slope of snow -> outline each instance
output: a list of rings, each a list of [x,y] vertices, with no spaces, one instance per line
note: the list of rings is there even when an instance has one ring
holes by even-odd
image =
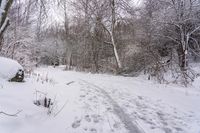
[[[175,86],[157,84],[150,81],[146,81],[142,77],[136,78],[132,78],[116,76],[96,74],[91,74],[68,71],[63,71],[62,68],[55,68],[49,67],[47,68],[40,68],[38,69],[28,77],[25,83],[11,83],[0,80],[0,110],[9,113],[14,113],[21,109],[23,111],[16,117],[10,117],[0,114],[0,131],[3,133],[83,133],[200,133],[200,96],[199,88],[186,88]],[[51,114],[48,114],[48,109],[34,105],[33,102],[36,98],[36,90],[45,93],[47,97],[53,99],[54,104]],[[42,95],[37,97],[43,97]]]
[[[16,61],[8,58],[2,57],[0,57],[0,79],[3,79],[8,80],[14,77],[15,77],[15,76],[19,69],[23,70],[23,67]]]

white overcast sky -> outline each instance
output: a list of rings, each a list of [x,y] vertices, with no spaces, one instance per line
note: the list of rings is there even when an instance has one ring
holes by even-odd
[[[49,4],[49,8],[48,12],[49,16],[47,21],[46,22],[45,26],[47,26],[47,27],[51,25],[56,25],[54,24],[60,23],[62,24],[64,20],[63,15],[63,11],[60,11],[63,9],[60,9],[54,5],[53,4]],[[133,5],[139,7],[137,6],[141,6],[143,0],[132,0],[132,3]],[[68,15],[70,19],[70,14],[72,14],[72,10],[69,6],[68,9]],[[54,0],[52,1],[56,2]]]

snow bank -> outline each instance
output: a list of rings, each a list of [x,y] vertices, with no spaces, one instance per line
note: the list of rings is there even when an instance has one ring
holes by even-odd
[[[23,70],[23,67],[16,61],[8,58],[2,57],[0,57],[0,79],[4,79],[8,80],[14,77],[15,77],[16,74],[20,69]]]

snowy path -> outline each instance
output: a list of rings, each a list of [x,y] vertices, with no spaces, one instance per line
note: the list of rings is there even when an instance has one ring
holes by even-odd
[[[182,87],[161,85],[139,78],[128,78],[117,76],[80,73],[79,72],[63,71],[61,67],[55,69],[50,67],[48,68],[39,68],[28,78],[27,78],[25,83],[9,83],[0,80],[0,109],[9,113],[14,113],[18,110],[24,110],[16,117],[0,116],[0,132],[5,133],[59,133],[130,133],[200,133],[200,92],[191,87],[187,89]],[[46,93],[48,97],[54,99],[54,107],[51,114],[47,114],[48,110],[42,107],[35,106],[32,101],[35,100],[35,91],[37,90]],[[60,110],[64,105],[64,109]],[[54,115],[60,111],[56,116]]]
[[[137,127],[135,123],[134,125],[131,119],[128,114],[126,114],[123,110],[118,104],[117,102],[113,100],[109,94],[103,89],[98,86],[95,85],[84,80],[81,80],[84,82],[89,85],[90,85],[94,88],[100,91],[101,91],[101,92],[109,101],[111,105],[112,103],[112,105],[114,109],[115,113],[123,123],[128,131],[130,132],[128,133],[142,133],[144,132],[139,130],[141,129],[139,129],[137,124]]]

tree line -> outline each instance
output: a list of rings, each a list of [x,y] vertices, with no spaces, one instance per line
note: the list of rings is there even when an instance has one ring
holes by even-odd
[[[200,0],[144,0],[138,5],[133,4],[133,0],[42,0],[26,0],[24,1],[16,0],[13,4],[8,15],[10,19],[11,23],[5,33],[3,38],[1,54],[20,60],[25,64],[34,63],[34,65],[45,64],[61,64],[66,65],[66,70],[73,69],[83,71],[88,71],[98,73],[108,72],[130,76],[136,76],[142,73],[149,75],[149,79],[154,78],[161,82],[169,82],[172,78],[174,83],[180,81],[186,84],[192,81],[198,74],[191,69],[191,65],[199,61],[200,33]],[[57,17],[61,17],[60,21],[50,24],[48,18],[53,14],[52,9],[57,13]]]

